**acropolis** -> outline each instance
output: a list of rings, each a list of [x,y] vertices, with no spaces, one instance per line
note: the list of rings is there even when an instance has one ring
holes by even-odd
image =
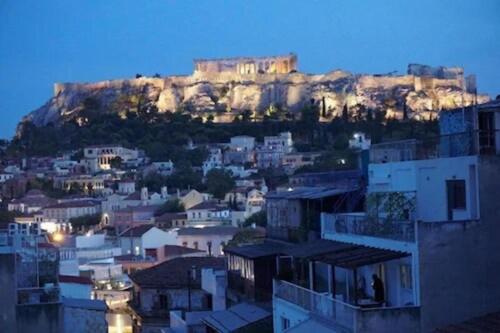
[[[252,57],[239,57],[231,58],[209,59],[195,59],[194,62],[195,72],[212,73],[225,73],[223,72],[242,74],[286,74],[297,70],[297,56],[292,53],[291,54],[282,56]]]

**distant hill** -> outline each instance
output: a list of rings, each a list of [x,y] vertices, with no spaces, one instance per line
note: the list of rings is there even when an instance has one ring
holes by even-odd
[[[95,114],[118,114],[122,119],[133,113],[146,117],[150,114],[180,111],[205,120],[209,118],[216,122],[230,122],[245,114],[258,121],[274,112],[284,112],[291,118],[297,117],[301,109],[312,102],[320,108],[320,121],[328,121],[347,112],[352,115],[368,112],[368,110],[382,110],[387,118],[429,119],[436,111],[472,104],[475,97],[473,93],[475,88],[474,77],[464,77],[462,68],[433,67],[411,64],[406,75],[376,75],[354,74],[339,70],[324,74],[314,75],[292,71],[288,73],[263,73],[243,74],[225,71],[217,72],[206,72],[195,70],[191,76],[149,77],[139,77],[131,79],[105,81],[93,83],[55,83],[54,96],[42,106],[25,117],[22,122],[30,122],[37,126],[52,124],[57,126],[68,121],[74,121],[82,125],[89,120],[89,109]],[[480,104],[489,100],[487,95],[478,95],[477,99]]]

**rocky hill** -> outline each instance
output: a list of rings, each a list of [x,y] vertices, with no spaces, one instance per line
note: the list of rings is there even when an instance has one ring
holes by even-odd
[[[402,118],[405,109],[408,116],[417,119],[428,119],[434,111],[472,104],[475,98],[473,93],[475,84],[471,78],[464,78],[462,68],[435,68],[419,65],[409,65],[408,75],[376,75],[354,74],[343,71],[335,71],[324,74],[312,75],[293,71],[287,74],[256,73],[252,74],[243,74],[228,72],[217,73],[195,71],[191,76],[141,77],[133,79],[104,81],[93,83],[57,83],[54,87],[54,96],[45,104],[25,117],[22,122],[30,121],[38,127],[51,123],[58,124],[71,119],[84,123],[85,119],[81,112],[89,102],[100,112],[110,112],[126,116],[127,112],[172,112],[180,110],[205,118],[212,114],[215,122],[229,122],[244,111],[249,109],[257,118],[268,112],[271,106],[294,113],[312,101],[319,104],[321,111],[321,121],[327,121],[340,114],[346,105],[350,113],[368,109],[378,109],[386,112],[386,117]],[[487,95],[477,95],[478,103],[489,101]]]

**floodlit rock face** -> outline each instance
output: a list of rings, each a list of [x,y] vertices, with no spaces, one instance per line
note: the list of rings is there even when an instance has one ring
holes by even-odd
[[[418,119],[428,119],[434,111],[473,104],[474,98],[473,79],[463,77],[463,69],[459,68],[432,67],[420,65],[409,65],[408,75],[358,75],[343,71],[335,71],[319,75],[304,74],[293,71],[287,74],[277,73],[261,73],[243,74],[227,72],[205,72],[197,71],[191,76],[173,76],[161,78],[151,78],[143,77],[135,79],[105,81],[94,83],[57,83],[54,87],[54,96],[44,105],[26,116],[22,121],[31,121],[39,127],[50,123],[59,124],[70,119],[79,119],[81,112],[89,102],[100,112],[123,114],[140,110],[153,110],[161,113],[182,110],[197,116],[205,117],[210,114],[214,115],[216,121],[225,122],[233,120],[235,116],[249,109],[257,118],[264,115],[270,106],[279,107],[294,113],[312,101],[319,104],[322,111],[321,121],[327,121],[341,114],[345,104],[351,113],[361,109],[376,109],[385,111],[387,117],[402,117],[405,108],[408,116]],[[488,96],[478,95],[478,104],[489,100]]]

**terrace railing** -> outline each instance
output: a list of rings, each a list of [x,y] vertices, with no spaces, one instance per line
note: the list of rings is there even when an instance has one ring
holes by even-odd
[[[60,289],[55,286],[50,287],[38,288],[18,288],[17,293],[17,305],[32,305],[43,304],[60,303]]]
[[[388,239],[407,242],[415,242],[415,222],[411,221],[397,221],[384,218],[375,218],[362,213],[349,213],[345,214],[322,214],[322,234],[329,233],[346,234],[366,236]]]
[[[359,308],[335,299],[328,295],[319,293],[282,280],[274,280],[274,296],[296,305],[312,313],[328,320],[339,326],[344,330],[351,332],[355,332],[356,320],[356,313]]]
[[[370,151],[370,163],[383,163],[414,160],[420,160],[440,158],[466,156],[484,154],[498,154],[500,147],[496,147],[500,137],[500,130],[491,130],[489,131],[473,131],[449,134],[418,140],[414,139],[397,141],[385,142],[372,145]]]

